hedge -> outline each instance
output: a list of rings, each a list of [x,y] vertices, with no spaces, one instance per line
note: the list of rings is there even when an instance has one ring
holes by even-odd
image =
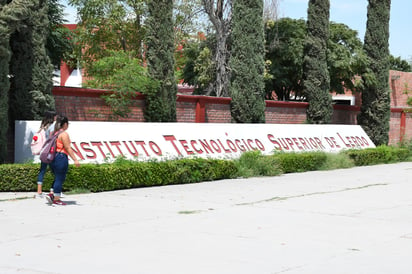
[[[354,165],[358,166],[399,162],[411,159],[411,149],[404,147],[378,146],[380,147],[361,150],[349,150],[336,154],[321,152],[276,152],[272,155],[262,155],[259,151],[255,151],[243,153],[239,159],[231,160],[192,158],[194,159],[184,158],[175,160],[139,162],[119,158],[114,163],[96,164],[83,164],[77,168],[71,165],[64,185],[64,191],[69,192],[75,190],[84,190],[96,192],[143,187],[192,183],[240,177],[263,176],[274,176],[287,173],[350,167]],[[40,166],[39,164],[28,163],[26,164],[6,164],[0,165],[0,192],[31,192],[36,191],[37,176]],[[51,187],[53,179],[51,172],[46,172],[43,189],[47,190]],[[339,164],[327,165],[334,158],[340,160],[335,162]],[[341,161],[343,157],[346,161]]]

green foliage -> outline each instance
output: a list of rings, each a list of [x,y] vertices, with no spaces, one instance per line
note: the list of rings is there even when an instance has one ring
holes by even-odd
[[[122,159],[112,164],[103,164],[99,165],[91,164],[83,164],[78,168],[70,165],[69,170],[64,186],[64,191],[68,192],[82,190],[86,190],[94,192],[152,186],[192,183],[229,178],[233,178],[237,176],[237,169],[233,161],[229,161],[198,158],[200,159],[185,159],[166,161],[159,161],[139,162]],[[0,191],[35,191],[37,186],[36,180],[39,169],[39,164],[15,164],[13,165],[0,165]],[[52,181],[52,176],[51,172],[47,172],[44,181],[44,189],[50,188]]]
[[[389,56],[390,70],[393,70],[406,72],[410,72],[412,71],[412,67],[410,63],[408,61],[404,60],[399,56],[400,57],[394,57],[394,56],[390,54]]]
[[[307,119],[309,123],[324,124],[330,123],[333,111],[332,104],[332,98],[330,94],[330,79],[327,61],[327,44],[329,36],[329,11],[330,5],[329,0],[314,1],[312,0],[309,3],[308,12],[307,31],[308,35],[306,39],[304,50],[303,82],[304,94],[309,104],[307,111]]]
[[[205,42],[197,41],[191,41],[184,44],[183,52],[185,63],[182,69],[181,80],[187,84],[195,87],[194,94],[204,94],[204,92],[215,78],[215,65],[211,58],[213,54],[211,50]]]
[[[55,68],[60,68],[61,62],[62,60],[66,60],[68,55],[70,55],[73,51],[75,46],[73,42],[74,40],[74,33],[65,27],[61,26],[67,21],[64,18],[64,6],[60,4],[58,0],[48,0],[48,21],[49,19],[48,33],[46,47],[48,57],[49,56],[52,63]]]
[[[272,98],[272,91],[275,91],[277,100],[304,100],[305,98],[302,93],[303,89],[302,77],[303,55],[306,36],[306,22],[302,19],[282,18],[276,21],[266,21],[265,33],[267,69],[268,77],[265,78],[267,99]],[[362,42],[357,36],[357,31],[350,29],[347,25],[331,22],[329,24],[329,38],[327,44],[327,61],[330,78],[330,90],[334,91],[338,93],[343,93],[345,88],[355,91],[358,88],[359,82],[354,80],[355,76],[360,74],[365,64],[365,56]]]
[[[238,170],[238,175],[245,178],[251,177],[264,176],[275,176],[279,175],[283,173],[277,158],[273,157],[263,156],[260,151],[252,151],[243,153],[239,159],[235,161],[236,166]]]
[[[146,31],[143,23],[143,19],[147,14],[145,1],[141,0],[130,0],[126,1],[108,0],[69,0],[68,3],[77,8],[78,14],[80,19],[75,33],[77,37],[73,54],[74,59],[81,60],[81,65],[87,72],[94,61],[109,56],[111,51],[130,51],[134,53],[136,58],[142,58],[142,41]],[[88,73],[88,76],[94,76]]]
[[[265,41],[266,53],[265,58],[268,65],[267,70],[268,76],[265,80],[265,85],[266,95],[268,99],[272,99],[272,91],[275,91],[278,100],[286,101],[301,98],[303,89],[302,82],[303,51],[306,34],[306,22],[302,19],[282,18],[276,21],[267,21],[265,27]]]
[[[358,122],[363,128],[375,145],[386,145],[389,140],[390,101],[389,86],[389,32],[390,0],[385,0],[373,1],[369,0],[367,20],[367,26],[365,36],[364,47],[367,57],[367,68],[362,75],[364,85],[362,89],[362,102],[361,111],[358,117]]]
[[[204,14],[203,9],[202,0],[174,0],[174,9],[173,14],[174,24],[176,32],[175,35],[175,43],[178,44],[187,39],[190,39],[193,35],[206,28],[207,20],[204,20]]]
[[[160,84],[157,90],[150,93],[146,94],[146,99],[145,118],[147,122],[172,122],[176,121],[176,104],[177,86],[174,74],[174,41],[173,16],[173,0],[162,0],[160,1],[149,1],[148,5],[149,15],[146,22],[147,30],[146,42],[147,48],[147,63],[149,74],[152,78],[159,82]]]
[[[352,159],[345,153],[340,152],[342,153],[327,153],[326,156],[327,157],[325,161],[322,166],[319,167],[319,170],[330,170],[348,168],[354,167],[355,165]]]
[[[9,92],[10,100],[10,121],[19,120],[26,120],[41,119],[46,111],[54,108],[54,99],[51,94],[52,87],[53,67],[46,52],[46,43],[48,35],[49,20],[48,19],[48,1],[35,1],[33,6],[27,8],[27,12],[31,15],[27,18],[22,18],[20,23],[21,27],[17,28],[10,38],[10,44],[12,52],[12,56],[10,62],[10,72],[13,76],[11,79],[11,88]]]
[[[48,35],[48,1],[28,0],[20,1],[2,1],[0,11],[0,164],[5,161],[7,153],[7,132],[9,128],[13,129],[13,121],[19,119],[37,119],[42,117],[45,110],[54,108],[54,100],[51,95],[52,81],[52,67],[49,58],[46,53],[45,47],[46,39]],[[9,76],[13,76],[10,81]]]
[[[130,52],[116,51],[110,51],[110,56],[102,58],[93,63],[90,67],[90,72],[95,77],[91,80],[87,81],[86,86],[94,88],[101,88],[111,90],[110,92],[102,96],[108,106],[110,106],[112,112],[111,119],[115,120],[119,117],[127,117],[130,112],[130,105],[132,104],[132,100],[137,94],[137,92],[150,95],[158,87],[158,83],[150,78],[146,69],[140,60],[134,57],[134,54],[130,54]]]
[[[323,152],[304,152],[300,153],[296,152],[290,152],[286,153],[282,152],[278,152],[280,153],[275,153],[272,157],[276,158],[280,165],[284,173],[300,172],[317,170],[326,162],[327,158],[327,154]]]
[[[276,152],[272,155],[263,155],[258,151],[244,152],[239,159],[233,160],[210,159],[196,158],[191,159],[187,158],[173,160],[140,162],[120,157],[113,164],[83,164],[77,168],[71,165],[64,186],[64,191],[67,193],[111,191],[112,190],[178,184],[194,183],[206,181],[235,178],[237,177],[276,176],[284,173],[301,172],[317,170],[328,170],[340,168],[348,168],[356,166],[392,163],[401,161],[410,160],[412,155],[411,142],[407,142],[398,147],[378,146],[380,147],[361,150],[351,150],[343,151],[338,154],[319,152],[304,152],[300,153],[288,152]],[[36,180],[39,169],[39,164],[6,164],[0,165],[0,192],[16,191],[35,192],[37,187]],[[44,179],[43,187],[47,189],[51,187],[53,176],[51,172],[47,172]]]
[[[330,22],[329,27],[329,37],[327,47],[328,47],[327,54],[327,60],[330,78],[330,90],[334,91],[337,93],[344,93],[346,88],[347,89],[354,91],[358,90],[360,83],[354,80],[362,71],[366,64],[366,57],[363,48],[362,42],[358,37],[357,31],[350,29],[347,25],[338,23]]]
[[[385,146],[387,145],[381,145],[376,148],[372,148],[361,150],[349,150],[343,153],[348,155],[354,162],[356,166],[372,165],[379,164],[395,163],[396,162],[404,161],[408,158],[410,154],[410,150],[405,148],[397,147]]]
[[[4,163],[6,159],[7,155],[7,141],[8,143],[7,133],[9,125],[9,120],[8,113],[9,105],[8,103],[9,99],[8,92],[10,85],[8,77],[9,71],[9,62],[11,54],[9,47],[9,40],[8,29],[0,17],[0,164]]]
[[[256,1],[240,0],[233,3],[232,36],[232,41],[231,56],[229,62],[229,66],[231,70],[231,80],[229,92],[232,99],[231,104],[231,110],[232,120],[239,123],[265,123],[264,82],[264,45],[263,14],[263,1]]]

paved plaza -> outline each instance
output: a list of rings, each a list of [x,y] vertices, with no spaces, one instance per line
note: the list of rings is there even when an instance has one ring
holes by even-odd
[[[89,273],[196,274],[308,274],[412,274],[412,162],[347,169],[288,174],[281,176],[226,180],[194,184],[156,187],[88,194],[68,195],[63,199],[68,206],[48,206],[45,199],[33,199],[34,193],[0,193],[0,274],[17,273],[32,274],[61,273],[68,274]]]

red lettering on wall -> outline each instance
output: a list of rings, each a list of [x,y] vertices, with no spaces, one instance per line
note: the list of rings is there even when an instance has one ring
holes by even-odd
[[[126,147],[128,151],[132,156],[136,157],[138,156],[138,152],[132,141],[129,141],[130,144],[133,148],[134,152],[132,152],[127,144],[126,140],[125,142],[124,140],[123,142]]]
[[[149,157],[149,154],[146,149],[145,145],[146,145],[144,141],[135,141],[135,142],[138,146],[142,146],[141,147],[144,151],[147,157],[148,155]]]
[[[72,142],[72,149],[75,154],[82,160],[84,160],[84,158],[79,149],[76,143],[74,142]]]
[[[150,140],[149,145],[150,148],[156,155],[161,156],[162,154],[162,152],[160,148],[155,142],[151,141]]]
[[[282,148],[278,141],[275,140],[274,138],[275,138],[272,134],[268,134],[267,136],[270,142],[274,144],[275,145],[275,149],[278,150],[282,150]]]
[[[298,138],[292,138],[293,141],[296,145],[299,150],[303,150],[303,147],[301,147],[297,139]]]
[[[239,150],[243,152],[247,150],[246,149],[244,145],[242,145],[241,141],[238,139],[236,139],[235,142],[236,146],[240,149]]]
[[[115,146],[121,155],[124,156],[124,155],[119,146],[122,144],[118,141],[110,141],[110,144],[113,146]]]
[[[106,156],[101,147],[102,146],[103,146],[102,142],[91,141],[91,145],[94,146],[96,146],[100,152],[103,158],[104,158],[105,160]]]
[[[179,150],[175,143],[176,141],[176,140],[175,136],[171,135],[163,135],[164,139],[169,142],[171,142],[174,148],[178,154],[178,155],[182,155],[182,154]]]
[[[191,140],[190,143],[193,149],[194,149],[197,154],[201,154],[205,152],[201,149],[196,147],[197,143],[197,141],[195,140]]]
[[[339,133],[336,133],[344,144],[345,144],[345,146],[349,148],[352,146],[350,144],[346,143],[346,140],[345,142],[344,137],[343,139]]]
[[[220,145],[223,149],[225,152],[226,153],[230,153],[231,152],[230,149],[226,149],[222,143],[220,139],[218,139],[218,141]]]
[[[211,147],[209,143],[205,140],[201,141],[203,140],[199,140],[200,143],[205,150],[207,154],[211,153],[215,153],[214,152]]]
[[[188,142],[185,140],[179,140],[180,143],[183,147],[186,152],[187,155],[191,155],[195,153],[191,150],[190,149],[188,145]]]
[[[96,159],[97,155],[94,151],[94,150],[89,147],[89,143],[85,142],[82,142],[81,141],[80,146],[86,153],[86,157],[89,159]],[[87,153],[91,153],[91,155],[89,154]]]

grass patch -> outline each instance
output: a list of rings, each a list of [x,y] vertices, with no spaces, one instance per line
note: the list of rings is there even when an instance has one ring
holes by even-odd
[[[351,168],[355,166],[354,161],[350,159],[350,157],[346,154],[342,153],[336,154],[331,153],[327,153],[325,162],[319,167],[319,170],[331,170],[338,169]]]

